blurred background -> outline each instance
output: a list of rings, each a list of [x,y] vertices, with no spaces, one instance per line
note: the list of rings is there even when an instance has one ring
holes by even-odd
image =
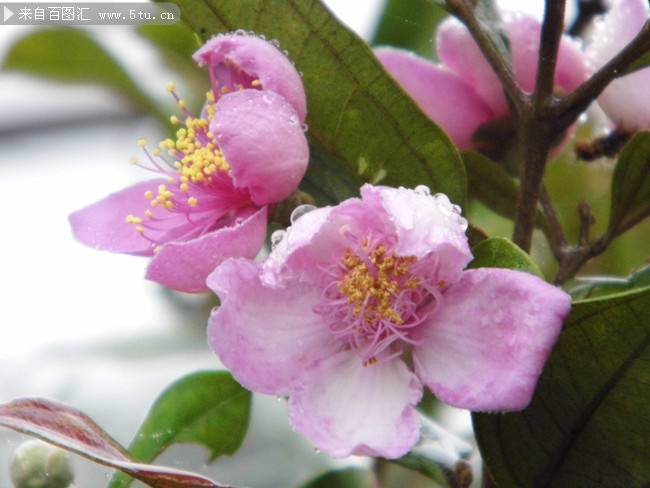
[[[208,87],[207,77],[188,58],[198,43],[182,25],[141,27],[115,26],[69,30],[0,26],[0,204],[3,228],[0,243],[0,403],[21,396],[40,396],[61,400],[85,411],[121,443],[128,444],[157,394],[173,380],[192,370],[220,367],[205,343],[205,321],[214,301],[209,297],[176,294],[143,279],[145,259],[94,251],[73,241],[66,215],[111,192],[147,177],[147,173],[126,163],[130,157],[138,155],[137,138],[144,137],[153,142],[166,137],[168,116],[176,111],[164,84],[175,81],[178,92],[196,106]],[[295,486],[334,464],[327,456],[315,453],[308,443],[288,428],[284,402],[256,394],[249,433],[241,450],[231,458],[223,458],[207,467],[204,449],[192,446],[174,447],[157,461],[201,472],[227,483],[258,487]],[[576,162],[570,147],[548,168],[547,185],[572,239],[578,235],[576,206],[581,199],[589,202],[596,216],[595,233],[605,226],[609,202],[610,161]],[[590,263],[582,272],[627,275],[648,259],[648,223],[618,239],[607,253]],[[384,8],[384,0],[324,0],[340,19],[368,41],[377,38],[377,25]],[[511,236],[512,224],[474,201],[468,209],[470,220],[492,235]],[[104,485],[111,471],[75,458],[76,487],[98,487]],[[0,487],[10,486],[8,466],[13,450],[26,439],[3,428],[0,432]],[[464,437],[472,436],[468,413],[446,410],[440,413],[442,423]],[[555,266],[543,239],[539,235],[533,255],[550,277]],[[512,0],[499,2],[506,8],[522,9],[541,17],[543,1]],[[423,27],[409,18],[388,15],[383,20],[404,31]],[[393,486],[432,486],[431,482],[414,474]],[[421,53],[433,59],[432,32],[423,41]],[[577,133],[586,138],[599,129],[599,123],[589,123]],[[74,62],[61,65],[60,50],[68,50]],[[570,1],[569,17],[574,16],[575,5]],[[363,458],[337,464],[364,463]],[[406,473],[397,471],[390,475],[396,479]]]

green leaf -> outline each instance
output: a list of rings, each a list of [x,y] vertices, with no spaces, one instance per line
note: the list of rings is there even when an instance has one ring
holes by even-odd
[[[493,267],[506,268],[529,273],[543,278],[543,276],[540,270],[527,254],[511,241],[505,238],[499,237],[492,237],[481,242],[471,250],[474,256],[473,261],[467,266],[470,268]]]
[[[344,469],[331,471],[321,475],[301,486],[301,488],[371,488],[375,486],[372,480],[372,476],[369,471],[357,468],[348,468]]]
[[[344,163],[335,159],[313,142],[310,146],[310,160],[307,172],[300,185],[301,189],[314,197],[318,206],[334,205],[348,198],[358,196],[360,186],[364,183],[359,174],[355,175],[348,171]],[[363,168],[363,160],[359,161],[360,168],[367,172],[367,168]]]
[[[66,27],[54,27],[31,32],[17,41],[10,49],[4,61],[3,69],[18,71],[37,76],[69,83],[91,83],[105,86],[126,97],[137,109],[157,114],[156,104],[142,91],[113,57],[85,31]]]
[[[387,45],[405,49],[416,52],[425,57],[430,57],[435,51],[435,31],[437,26],[447,15],[447,11],[440,5],[427,0],[387,0],[386,4],[377,26],[372,43],[374,45]]]
[[[468,197],[477,199],[501,216],[514,220],[516,213],[516,204],[519,190],[519,186],[501,165],[489,158],[475,151],[463,151],[462,156],[467,173],[468,183]],[[537,210],[537,226],[545,230],[546,222],[542,212]]]
[[[530,406],[521,412],[501,414],[473,414],[474,428],[481,452],[499,488],[531,487],[540,488],[647,487],[650,482],[650,464],[648,460],[648,440],[650,436],[650,422],[646,413],[650,396],[650,287],[609,297],[575,302],[559,340],[545,368]]]
[[[308,97],[308,121],[310,138],[335,159],[343,162],[350,174],[358,175],[359,161],[365,160],[367,168],[363,176],[365,181],[381,181],[386,185],[413,187],[423,183],[436,192],[444,192],[454,203],[464,204],[466,185],[464,168],[457,152],[443,131],[430,121],[382,68],[370,49],[362,40],[342,24],[318,0],[182,0],[177,2],[185,21],[204,39],[216,33],[240,29],[251,30],[279,42],[302,73]]]
[[[574,299],[582,299],[595,297],[641,287],[650,286],[650,265],[646,265],[624,278],[608,276],[589,276],[576,279],[579,284],[569,292]]]
[[[171,445],[177,443],[195,443],[205,446],[210,452],[209,457],[210,461],[224,454],[231,455],[241,446],[248,427],[251,403],[251,394],[237,383],[230,374],[224,371],[202,371],[185,376],[168,387],[156,400],[129,448],[129,452],[137,461],[150,462]],[[130,485],[132,481],[128,476],[116,473],[108,488],[122,488]]]
[[[611,193],[611,210],[609,222],[609,231],[614,232],[629,223],[639,219],[643,214],[647,214],[650,209],[650,131],[636,133],[624,147],[620,155],[614,171]]]

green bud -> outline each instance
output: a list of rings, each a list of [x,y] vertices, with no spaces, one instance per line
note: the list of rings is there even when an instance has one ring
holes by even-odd
[[[69,456],[64,450],[37,440],[33,440],[24,443],[17,449],[11,462],[10,469],[11,478],[15,488],[68,488],[72,482],[74,477]]]

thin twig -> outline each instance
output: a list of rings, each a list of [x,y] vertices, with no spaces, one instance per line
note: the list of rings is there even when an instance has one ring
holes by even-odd
[[[540,203],[543,213],[546,218],[546,232],[552,252],[557,260],[561,260],[567,245],[567,241],[563,229],[556,212],[553,206],[552,201],[545,186],[542,184],[540,196]]]
[[[641,30],[629,44],[574,91],[554,104],[549,111],[549,116],[560,119],[560,131],[571,125],[584,110],[588,107],[590,103],[598,97],[611,81],[622,74],[633,63],[650,48],[650,19],[644,23]]]
[[[545,5],[545,14],[541,34],[535,91],[533,97],[533,105],[538,108],[553,94],[555,68],[556,68],[558,53],[561,37],[563,32],[565,9],[565,0],[546,0]]]
[[[594,218],[591,212],[591,207],[585,202],[583,201],[578,204],[578,213],[580,220],[579,235],[578,242],[580,246],[584,246],[588,245],[589,241],[590,229],[594,222]]]
[[[641,222],[650,216],[650,205],[642,212],[640,212],[632,218],[624,221],[613,230],[608,231],[597,239],[575,247],[568,250],[563,258],[560,262],[560,267],[554,281],[556,284],[560,285],[572,278],[587,261],[601,254],[606,250],[613,240]]]
[[[510,65],[497,50],[491,41],[474,13],[474,7],[471,1],[464,0],[447,0],[446,3],[448,8],[467,28],[483,54],[499,79],[506,95],[516,113],[521,113],[529,104],[528,98],[517,85]]]

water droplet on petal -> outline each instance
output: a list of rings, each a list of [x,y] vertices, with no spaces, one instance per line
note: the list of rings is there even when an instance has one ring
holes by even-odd
[[[295,208],[292,212],[290,216],[290,222],[293,224],[300,218],[306,214],[318,208],[314,205],[308,204],[304,204]]]
[[[240,36],[244,36],[248,34],[244,29],[237,29],[234,33],[235,35]]]
[[[431,191],[429,187],[425,185],[419,185],[415,187],[414,191],[419,194],[427,196],[431,195]]]
[[[460,206],[456,204],[452,204],[451,207],[452,211],[457,214],[460,215],[462,212],[462,210]]]
[[[275,249],[279,243],[283,240],[286,235],[286,231],[284,230],[275,230],[271,235],[271,245],[272,249]]]
[[[468,223],[466,219],[462,217],[458,216],[457,218],[457,222],[460,227],[461,227],[463,231],[466,231],[468,227]]]
[[[307,132],[309,129],[308,123],[307,125],[306,123],[302,125],[302,130],[305,132]]]

